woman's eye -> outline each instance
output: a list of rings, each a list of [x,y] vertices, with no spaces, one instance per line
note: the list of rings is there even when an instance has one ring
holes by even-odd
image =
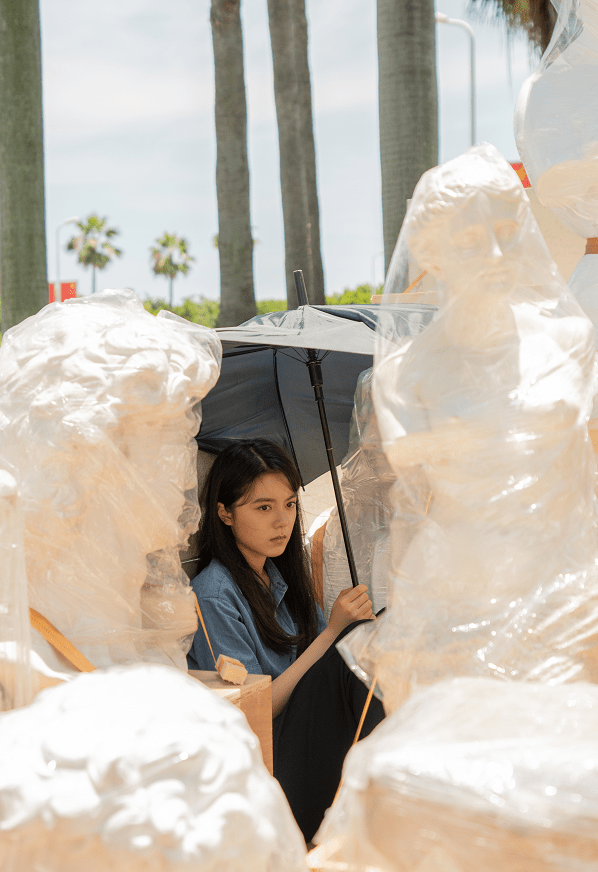
[[[287,504],[288,509],[289,508],[295,508],[295,510],[297,506],[297,502],[293,501]]]

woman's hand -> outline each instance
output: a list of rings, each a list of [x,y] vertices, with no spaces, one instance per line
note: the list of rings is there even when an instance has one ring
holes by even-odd
[[[322,631],[305,651],[280,675],[272,681],[272,708],[274,718],[280,714],[299,680],[307,671],[334,643],[339,633],[347,626],[355,621],[375,617],[372,613],[372,603],[368,595],[367,585],[360,584],[354,588],[344,589],[338,596],[333,606],[327,627]]]
[[[356,621],[374,617],[372,610],[372,602],[369,598],[367,585],[360,584],[355,587],[342,590],[333,605],[327,627],[335,632],[335,637],[346,627]]]

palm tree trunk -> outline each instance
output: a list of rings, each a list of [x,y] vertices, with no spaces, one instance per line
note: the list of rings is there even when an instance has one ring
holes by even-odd
[[[169,275],[169,308],[172,309],[173,307],[173,277]]]
[[[243,61],[243,46],[240,15],[240,0],[212,0],[211,19],[215,69],[215,111],[217,150],[217,164],[216,175],[219,225],[218,240],[221,279],[220,326],[234,326],[256,315],[253,275],[253,244],[250,219],[249,174],[247,155],[247,116]]]
[[[92,293],[93,295],[96,291],[96,266],[92,264]]]
[[[40,33],[38,0],[21,0],[17,3],[6,0],[0,0],[0,271],[3,331],[37,312],[48,303],[46,260],[43,149]]]
[[[273,61],[275,99],[279,138],[281,186],[284,225],[287,298],[289,308],[297,307],[297,301],[293,271],[302,268],[311,304],[325,304],[323,268],[320,245],[319,212],[317,189],[310,78],[308,60],[307,21],[305,11],[305,0],[268,0],[268,9]]]
[[[438,163],[438,117],[435,38],[434,0],[378,0],[377,10],[378,14],[379,102],[383,222],[385,265],[387,271],[406,209],[406,202],[411,196],[416,183],[424,172]]]

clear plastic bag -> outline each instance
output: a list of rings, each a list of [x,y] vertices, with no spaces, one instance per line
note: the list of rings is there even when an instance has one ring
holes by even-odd
[[[351,543],[355,560],[359,582],[368,585],[375,612],[386,605],[387,568],[390,557],[390,526],[392,511],[390,493],[395,477],[382,450],[371,394],[372,368],[362,372],[358,380],[351,425],[348,451],[341,465],[342,473],[341,488]],[[337,506],[333,506],[328,518],[323,541],[323,578],[324,612],[327,618],[335,601],[341,590],[351,587],[351,580]]]
[[[385,616],[350,633],[338,646],[349,665],[368,683],[377,677],[377,692],[389,712],[398,707],[416,685],[429,685],[447,676],[476,675],[555,682],[598,677],[592,652],[598,642],[598,591],[595,478],[597,470],[586,430],[595,384],[594,330],[555,269],[516,174],[492,146],[482,145],[424,175],[415,190],[389,271],[384,295],[401,289],[410,254],[437,279],[440,306],[431,325],[413,339],[397,332],[391,306],[379,332],[374,371],[374,401],[384,449],[399,482],[404,467],[417,468],[428,478],[429,499],[416,518],[418,527],[406,551],[393,535],[389,605]]]
[[[29,703],[33,697],[34,686],[30,658],[30,628],[27,592],[27,582],[23,549],[23,520],[16,479],[8,470],[0,468],[0,713]]]
[[[85,674],[39,695],[30,706],[0,716],[0,868],[5,872],[83,872],[197,872],[302,872],[306,847],[280,786],[263,765],[259,743],[240,710],[205,686],[172,668],[150,663]]]
[[[524,85],[519,95],[515,115],[515,131],[518,150],[533,187],[542,203],[551,208],[572,231],[586,239],[598,236],[598,118],[598,5],[595,0],[562,0],[552,38],[537,68]]]
[[[316,835],[317,848],[308,855],[310,869],[361,872],[562,872],[594,872],[598,867],[598,687],[585,683],[557,686],[479,679],[452,679],[416,692],[411,699],[350,751],[345,761],[341,791]]]
[[[169,313],[151,316],[131,291],[109,291],[49,306],[5,333],[0,350],[0,456],[10,463],[18,484],[24,515],[24,548],[30,603],[97,667],[143,660],[170,663],[186,670],[185,654],[197,624],[190,585],[177,556],[198,521],[195,435],[200,427],[200,401],[218,378],[221,348],[214,332]],[[74,672],[34,630],[32,645],[53,671]]]
[[[598,235],[598,5],[595,0],[562,0],[552,39],[534,73],[524,84],[518,99],[515,115],[515,129],[518,149],[529,177],[541,203],[550,208],[567,227],[583,238],[589,240],[586,251],[569,279],[569,288],[598,330],[598,248],[595,239]],[[598,448],[598,401],[595,400],[590,429],[596,450]]]

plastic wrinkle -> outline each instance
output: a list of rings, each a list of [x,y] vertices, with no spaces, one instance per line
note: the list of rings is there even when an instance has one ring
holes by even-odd
[[[39,695],[30,706],[0,716],[0,868],[9,872],[34,869],[38,872],[192,872],[301,872],[304,868],[305,844],[278,782],[270,776],[262,761],[259,743],[241,711],[195,680],[174,669],[151,663],[85,674]]]
[[[392,525],[388,611],[373,624],[363,625],[340,642],[341,653],[359,676],[378,677],[377,692],[389,712],[398,708],[415,688],[453,676],[492,676],[554,683],[574,679],[597,680],[598,604],[596,468],[587,429],[595,383],[595,335],[591,324],[570,294],[549,255],[517,175],[492,146],[482,145],[424,175],[416,187],[388,273],[385,295],[397,293],[406,285],[410,257],[435,276],[441,303],[432,323],[412,338],[397,330],[391,303],[379,330],[373,380],[374,404],[384,450],[397,480],[391,492],[397,519]],[[406,547],[404,493],[411,493],[411,477],[416,472],[428,483],[416,491]],[[432,494],[425,511],[420,494]]]
[[[141,661],[165,662],[186,670],[185,654],[197,625],[191,588],[177,556],[198,523],[195,437],[201,421],[200,401],[218,378],[221,349],[214,332],[169,313],[154,317],[147,312],[133,292],[106,290],[93,296],[52,304],[5,333],[0,350],[0,458],[9,464],[18,485],[23,518],[23,541],[30,605],[52,623],[97,667]],[[35,631],[31,642],[52,676],[75,673]]]
[[[343,788],[316,835],[317,868],[322,870],[349,869],[353,872],[481,872],[590,872],[598,865],[598,687],[582,682],[558,687],[490,679],[463,678],[444,681],[415,693],[410,700],[349,751],[343,769]]]
[[[386,606],[386,592],[388,580],[390,555],[390,526],[393,509],[391,491],[396,478],[383,452],[372,399],[372,368],[363,371],[358,380],[350,429],[349,448],[342,462],[341,489],[359,581],[368,586],[375,613]],[[328,515],[323,543],[324,614],[328,617],[335,600],[342,590],[352,586],[338,511],[335,505]],[[410,514],[413,510],[414,495],[424,506],[427,494],[421,492],[421,487],[428,487],[425,478],[416,469],[410,483],[411,500],[405,494],[404,548],[408,545],[412,527]],[[398,506],[399,500],[395,500],[395,511],[399,512]],[[397,519],[395,525],[398,530],[401,521]]]
[[[27,593],[27,580],[23,548],[23,513],[15,476],[6,469],[0,468],[0,712],[30,703],[34,693],[34,683],[30,658],[31,639]],[[0,460],[0,466],[8,464]]]

